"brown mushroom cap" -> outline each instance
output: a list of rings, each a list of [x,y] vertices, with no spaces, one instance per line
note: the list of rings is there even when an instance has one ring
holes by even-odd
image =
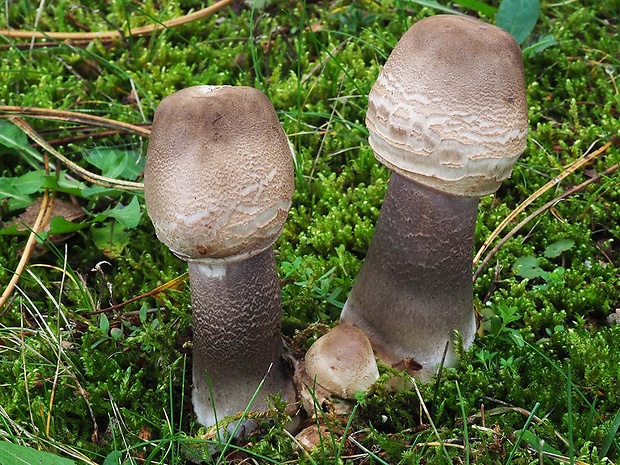
[[[217,263],[241,260],[257,254],[271,246],[281,232],[293,194],[293,160],[291,147],[269,100],[261,91],[249,87],[215,86],[195,86],[180,91],[167,97],[159,104],[154,117],[145,171],[145,195],[148,211],[159,239],[181,258]]]
[[[331,393],[344,399],[349,399],[354,397],[355,392],[361,391],[367,393],[371,390],[379,376],[378,370],[371,344],[363,331],[351,325],[341,323],[333,328],[314,343],[307,352],[305,358],[305,364],[306,372],[309,378]]]
[[[525,148],[527,132],[527,112],[522,54],[517,42],[505,31],[495,26],[465,16],[437,15],[417,22],[401,39],[392,52],[370,93],[366,123],[370,132],[370,143],[380,161],[403,176],[427,186],[458,196],[481,196],[494,192],[510,174],[517,159]]]

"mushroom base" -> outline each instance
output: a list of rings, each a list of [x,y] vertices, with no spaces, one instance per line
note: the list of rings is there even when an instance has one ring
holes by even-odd
[[[268,409],[268,396],[280,393],[286,401],[294,402],[295,396],[292,377],[287,371],[282,355],[280,287],[274,260],[273,252],[271,248],[244,261],[221,266],[204,265],[197,261],[189,261],[189,272],[193,312],[193,403],[198,422],[206,426],[212,426],[224,418],[244,411],[250,404],[250,410],[264,411]],[[252,398],[260,387],[254,401],[251,405]]]
[[[378,358],[385,363],[399,369],[404,369],[420,380],[428,380],[434,375],[449,342],[449,347],[444,366],[454,366],[457,362],[453,344],[455,331],[459,332],[465,348],[470,347],[475,336],[476,326],[473,304],[472,273],[472,255],[478,199],[452,196],[414,183],[397,174],[393,173],[366,258],[341,315],[341,321],[361,328],[367,335]]]

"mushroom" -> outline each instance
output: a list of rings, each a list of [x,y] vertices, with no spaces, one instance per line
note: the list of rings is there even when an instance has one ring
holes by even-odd
[[[446,366],[455,366],[454,331],[460,333],[464,348],[471,346],[476,332],[472,284],[472,255],[478,198],[496,191],[504,179],[508,178],[516,161],[525,148],[527,132],[527,112],[522,54],[517,42],[502,29],[465,16],[438,15],[418,22],[405,34],[393,50],[370,93],[366,122],[370,134],[369,141],[378,160],[393,171],[375,232],[362,267],[342,312],[341,323],[354,325],[366,333],[378,358],[389,365],[410,367],[410,373],[422,381],[431,378],[440,364],[447,344],[451,341],[445,362]]]
[[[294,399],[293,384],[282,358],[283,346],[280,332],[281,318],[281,298],[272,245],[280,233],[291,203],[294,186],[293,163],[291,147],[269,100],[262,92],[249,87],[215,86],[198,86],[185,89],[166,97],[158,106],[154,117],[145,170],[145,196],[147,208],[158,238],[178,257],[188,262],[193,319],[193,403],[198,422],[206,426],[214,425],[223,418],[244,411],[262,382],[262,388],[251,406],[251,410],[266,410],[268,396],[279,392],[288,402]]]
[[[378,369],[371,344],[363,331],[353,326],[346,324],[339,324],[315,341],[306,353],[303,363],[299,363],[295,374],[301,402],[304,409],[309,416],[316,416],[316,406],[321,406],[327,411],[340,415],[350,414],[353,406],[350,400],[355,398],[357,392],[368,394],[372,392],[379,377]]]
[[[344,399],[353,399],[356,392],[370,393],[379,376],[378,370],[371,345],[364,332],[353,326],[345,324],[339,324],[316,341],[305,354],[305,369],[312,386],[315,382],[330,393]]]

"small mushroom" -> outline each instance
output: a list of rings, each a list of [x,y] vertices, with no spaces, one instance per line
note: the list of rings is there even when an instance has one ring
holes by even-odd
[[[446,344],[453,339],[455,330],[459,332],[466,349],[472,344],[476,330],[472,290],[472,256],[478,198],[496,191],[503,180],[510,176],[513,166],[525,147],[527,132],[527,112],[522,54],[517,42],[501,28],[464,16],[438,15],[418,22],[405,34],[393,50],[370,93],[366,122],[370,134],[369,141],[378,159],[393,171],[376,229],[363,265],[341,315],[341,322],[361,328],[368,336],[378,358],[391,366],[412,366],[411,374],[422,380],[430,378],[441,362]],[[444,365],[455,366],[456,358],[452,342]]]
[[[373,388],[379,376],[378,370],[371,345],[364,332],[353,326],[345,324],[339,324],[317,340],[310,348],[305,355],[305,366],[306,372],[312,383],[316,383],[332,394],[344,399],[352,399],[358,391],[369,393]]]
[[[316,409],[319,405],[325,413],[332,413],[338,415],[347,415],[351,413],[353,405],[350,401],[358,391],[367,394],[372,392],[379,377],[378,369],[372,347],[365,333],[358,328],[347,324],[339,324],[315,341],[305,355],[304,361],[298,364],[295,376],[295,380],[298,387],[300,400],[306,413],[312,417],[316,415]]]
[[[249,87],[213,86],[197,86],[182,90],[165,98],[157,108],[153,123],[145,171],[145,195],[147,208],[158,238],[179,257],[188,262],[193,318],[193,403],[198,422],[210,427],[223,418],[244,411],[264,379],[264,384],[250,409],[266,410],[268,395],[279,393],[288,401],[294,400],[294,387],[282,359],[283,347],[280,331],[281,319],[281,298],[272,245],[280,233],[291,203],[294,188],[293,161],[290,145],[270,101],[262,92]]]

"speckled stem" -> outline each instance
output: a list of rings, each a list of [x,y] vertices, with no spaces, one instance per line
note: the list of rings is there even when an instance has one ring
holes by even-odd
[[[408,370],[422,381],[431,377],[440,363],[447,341],[453,339],[453,330],[459,330],[466,348],[470,346],[475,336],[475,323],[472,288],[472,255],[478,199],[452,196],[421,186],[393,172],[374,235],[361,270],[341,315],[341,321],[355,325],[366,332],[377,355],[384,363],[404,368],[414,366],[411,361],[421,364],[424,369],[416,371]],[[455,365],[456,359],[452,346],[446,360],[446,366]]]
[[[281,392],[288,401],[294,399],[291,377],[287,373],[282,359],[281,314],[280,288],[272,248],[263,252],[244,261],[223,266],[208,266],[196,261],[189,261],[189,272],[193,313],[193,404],[199,423],[208,426],[215,424],[215,412],[218,420],[244,411],[262,380],[266,377],[265,382],[250,410],[267,410],[267,396]],[[207,374],[212,389],[207,382]]]

